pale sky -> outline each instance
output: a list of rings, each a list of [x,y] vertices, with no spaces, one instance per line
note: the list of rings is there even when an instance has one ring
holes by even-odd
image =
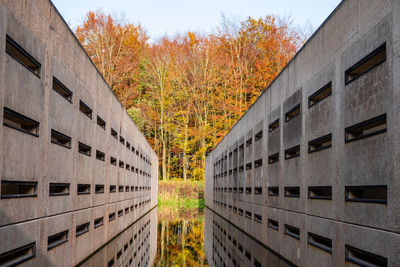
[[[243,20],[250,16],[254,18],[262,17],[273,14],[283,17],[289,16],[292,18],[294,26],[298,26],[311,25],[315,30],[323,22],[342,0],[51,0],[54,4],[71,28],[73,29],[82,22],[85,15],[89,10],[93,10],[102,9],[104,12],[114,14],[124,14],[127,21],[136,24],[140,23],[151,37],[153,41],[165,35],[172,36],[177,33],[182,33],[189,30],[193,31],[206,33],[216,29],[216,26],[220,24],[222,14],[228,17],[238,17]]]

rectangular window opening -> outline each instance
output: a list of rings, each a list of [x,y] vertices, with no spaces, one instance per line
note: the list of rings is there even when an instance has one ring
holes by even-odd
[[[275,129],[279,128],[279,118],[277,119],[273,122],[270,124],[269,125],[269,133],[273,132]]]
[[[103,194],[105,192],[104,189],[104,185],[100,185],[99,184],[95,185],[95,194]]]
[[[69,230],[65,230],[65,231],[58,233],[54,235],[48,237],[48,245],[47,250],[50,250],[64,243],[68,242],[68,236]]]
[[[118,211],[118,217],[124,216],[123,215],[123,210],[122,209]]]
[[[299,198],[300,196],[300,187],[285,187],[284,190],[284,196],[287,197],[292,197]]]
[[[345,189],[346,198],[344,199],[347,201],[356,202],[379,203],[386,204],[387,202],[387,186],[385,185],[373,185],[369,186],[346,186]]]
[[[285,224],[285,227],[284,234],[292,237],[299,240],[300,238],[300,229],[296,227]]]
[[[285,122],[287,122],[300,115],[300,104],[297,105],[293,108],[287,112],[285,114]]]
[[[73,92],[70,90],[63,84],[57,79],[54,76],[53,78],[53,87],[52,85],[53,90],[70,102],[72,103],[72,100]]]
[[[101,117],[97,116],[97,125],[104,129],[105,131],[106,127],[106,123]]]
[[[308,152],[310,153],[319,151],[333,147],[332,146],[332,134],[327,134],[327,135],[317,138],[308,142]]]
[[[91,185],[89,184],[78,184],[77,187],[77,194],[80,195],[86,194],[90,194],[90,189]]]
[[[97,228],[103,225],[104,223],[104,217],[100,217],[96,219],[95,218],[94,224],[94,228]]]
[[[386,61],[386,42],[358,62],[347,70],[345,72],[345,83],[346,85],[350,83],[368,72],[382,63]]]
[[[297,157],[301,156],[300,155],[300,145],[296,145],[298,146],[295,146],[291,148],[285,150],[285,160],[291,159]]]
[[[262,166],[262,159],[259,159],[255,161],[254,164],[255,168],[258,168]]]
[[[252,219],[252,213],[248,211],[245,212],[245,217],[249,219]]]
[[[90,157],[91,155],[91,147],[83,143],[79,142],[78,143],[78,149],[79,153],[83,154]]]
[[[328,238],[315,234],[309,232],[308,235],[308,244],[309,244],[330,253],[332,252],[332,240]]]
[[[56,144],[62,146],[66,148],[71,148],[71,138],[68,136],[57,131],[53,129],[51,131],[51,143]]]
[[[36,255],[36,243],[34,242],[29,244],[28,244],[18,248],[8,251],[4,253],[0,254],[0,265],[3,266],[15,266],[19,265],[28,260],[35,257]]]
[[[116,191],[116,185],[110,185],[110,193],[115,193]]]
[[[79,110],[84,114],[91,119],[92,119],[92,109],[87,106],[81,99],[79,105]]]
[[[330,186],[311,186],[309,187],[308,188],[308,198],[311,199],[316,199],[331,200],[332,198],[332,187]]]
[[[62,196],[69,195],[70,193],[70,184],[68,183],[50,183],[49,186],[49,196]]]
[[[1,183],[1,199],[17,198],[32,197],[37,197],[37,182],[19,181],[10,181],[2,180]]]
[[[379,266],[384,267],[388,266],[388,262],[387,258],[366,251],[347,245],[345,247],[345,259],[348,261],[352,262],[361,266]]]
[[[19,131],[38,137],[39,135],[39,122],[38,122],[27,117],[10,109],[6,107],[4,107],[3,120],[3,125],[7,127],[12,128]]]
[[[261,139],[262,139],[263,135],[263,131],[262,130],[260,131],[259,132],[255,134],[255,139],[254,137],[256,143],[258,141]]]
[[[117,163],[117,159],[111,156],[110,157],[110,164],[114,165],[115,167]]]
[[[102,152],[98,150],[96,150],[96,159],[103,161],[105,161],[105,153]]]
[[[309,108],[320,102],[331,95],[332,93],[332,82],[330,82],[317,91],[310,96],[309,95],[308,102],[308,106]]]
[[[252,145],[252,138],[249,138],[246,142],[246,147],[248,147]]]
[[[258,214],[254,213],[254,221],[256,221],[258,223],[262,223],[262,216]]]
[[[121,135],[120,138],[120,144],[121,142],[124,146],[125,144],[125,140]]]
[[[90,231],[89,230],[90,222],[89,222],[82,224],[78,226],[76,226],[76,237],[77,237],[86,233]]]
[[[109,222],[113,221],[113,219],[114,221],[116,217],[116,213],[114,212],[112,213],[110,213],[109,216]]]
[[[247,163],[246,166],[246,170],[251,170],[252,168],[252,163],[250,162],[251,163]]]
[[[119,166],[120,168],[124,168],[124,162],[120,160],[119,162]]]
[[[257,195],[261,195],[262,193],[262,187],[255,187],[254,190],[254,194]]]
[[[346,128],[345,131],[345,143],[350,142],[358,140],[379,134],[383,133],[387,131],[386,114],[384,114],[368,120],[354,125]]]
[[[268,187],[268,195],[271,196],[279,196],[279,187]]]
[[[40,74],[41,64],[34,58],[24,49],[11,38],[7,35],[6,36],[6,53],[9,55],[34,74],[40,78]]]
[[[111,129],[111,135],[116,139],[118,139],[118,135],[117,131],[115,131],[112,127]]]
[[[279,230],[279,224],[277,220],[269,219],[268,220],[268,227],[277,231]]]
[[[275,153],[269,156],[268,159],[268,164],[273,164],[279,162],[279,152]]]
[[[252,192],[252,188],[250,187],[246,187],[246,194],[251,194]]]
[[[124,186],[120,185],[118,191],[120,192],[124,192]]]

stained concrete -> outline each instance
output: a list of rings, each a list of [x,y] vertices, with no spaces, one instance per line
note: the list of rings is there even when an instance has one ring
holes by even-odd
[[[397,266],[400,261],[399,196],[400,192],[399,171],[399,94],[400,8],[399,1],[357,0],[346,0],[341,3],[272,83],[209,155],[206,162],[206,205],[297,266],[354,266],[353,262],[346,257],[346,249],[350,246],[387,259],[387,266]],[[387,120],[385,132],[352,142],[345,142],[345,128],[367,120],[386,113]],[[386,42],[386,60],[350,83],[345,84],[345,71],[354,65]],[[355,202],[345,200],[345,190],[347,186],[387,186],[386,203]],[[332,134],[332,147],[316,152],[308,153],[308,142],[327,134]],[[309,108],[308,97],[330,82],[333,94]],[[309,199],[309,186],[329,186],[332,191],[330,199]],[[309,244],[308,233],[313,233],[331,240],[331,253]],[[285,114],[299,103],[302,114],[285,123]],[[285,160],[285,150],[300,144],[300,156]],[[300,197],[285,196],[285,187],[299,187]],[[285,233],[285,224],[299,229],[299,239]],[[268,165],[268,157],[279,152],[279,162]],[[278,221],[279,230],[267,226],[269,218]],[[269,126],[278,118],[280,127],[269,133]],[[268,193],[269,187],[278,187],[279,196],[275,196]],[[262,129],[264,136],[255,143],[255,135]],[[262,224],[254,221],[255,214],[262,215]],[[262,167],[254,168],[254,162],[262,158]],[[254,194],[255,187],[262,187],[262,195]],[[246,148],[246,141],[252,138],[252,145]],[[229,153],[236,150],[239,154],[229,157]],[[253,163],[252,169],[246,169],[247,163]],[[252,192],[246,195],[246,189],[249,185]],[[246,211],[252,215],[251,219],[245,217]],[[228,160],[224,159],[228,151]]]

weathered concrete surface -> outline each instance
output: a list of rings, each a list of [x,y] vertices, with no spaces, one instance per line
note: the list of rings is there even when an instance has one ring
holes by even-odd
[[[0,0],[0,104],[0,140],[0,151],[1,181],[37,181],[37,197],[0,199],[0,254],[33,242],[36,244],[36,256],[24,263],[33,266],[46,265],[69,266],[77,263],[144,214],[157,204],[158,159],[155,153],[130,118],[126,111],[108,86],[63,19],[49,0],[24,1],[20,0]],[[3,110],[4,106],[39,122],[39,136],[37,137],[3,126]],[[39,78],[5,52],[6,36],[7,34],[41,64]],[[68,242],[47,251],[48,237],[65,230],[69,230]],[[72,138],[70,149],[51,143],[51,132],[52,128]],[[49,183],[69,183],[70,195],[60,196],[49,196]],[[72,101],[68,101],[52,89],[54,76],[73,92]],[[76,226],[90,222],[89,232],[77,237],[75,236]],[[91,157],[78,152],[78,141],[91,146]],[[92,120],[79,110],[80,99],[92,109]],[[77,184],[90,184],[90,194],[77,195]],[[125,139],[125,145],[110,135],[112,127]],[[104,224],[94,229],[94,220],[104,216]],[[96,150],[106,153],[104,161],[96,159]],[[104,193],[95,194],[95,185],[104,185]],[[97,124],[97,115],[106,122],[105,130]],[[117,166],[110,165],[110,157],[117,158]],[[108,216],[114,212],[117,218],[109,223]],[[117,193],[110,193],[109,187],[116,185]],[[124,169],[118,166],[119,160],[124,162]],[[123,216],[118,216],[119,210],[123,210]],[[119,192],[119,186],[123,186],[123,192]],[[130,164],[128,170],[125,164]]]
[[[300,266],[353,266],[346,258],[346,245],[386,258],[388,266],[398,266],[400,259],[400,203],[399,156],[400,110],[399,105],[400,77],[400,1],[358,0],[344,0],[256,102],[209,155],[206,162],[206,205],[293,263]],[[345,128],[382,114],[387,116],[386,132],[352,142],[345,143]],[[387,186],[387,203],[350,202],[345,199],[345,186]],[[351,83],[345,84],[345,71],[354,65],[386,42],[386,60]],[[327,134],[332,134],[332,147],[310,154],[308,142]],[[332,240],[332,251],[328,252],[308,244],[308,233],[313,233]],[[332,83],[332,94],[317,104],[309,107],[308,97],[330,82]],[[310,186],[328,186],[332,189],[331,199],[313,199],[308,197]],[[285,114],[299,103],[302,114],[285,123]],[[300,144],[300,156],[285,160],[285,150]],[[285,233],[285,224],[299,228],[299,240]],[[298,187],[300,197],[285,196],[285,187]],[[279,152],[279,162],[268,165],[268,157]],[[278,221],[279,227],[278,231],[267,226],[269,218]],[[278,118],[280,127],[269,133],[269,126]],[[263,138],[255,143],[255,136],[260,129],[262,123]],[[279,196],[270,195],[268,190],[278,186]],[[240,171],[240,166],[253,163],[252,169]],[[254,215],[262,214],[262,224],[254,221]],[[254,162],[261,159],[263,163],[261,167],[254,169]],[[261,185],[263,194],[257,196],[254,191]],[[239,149],[243,143],[245,152],[242,157]],[[246,148],[246,141],[252,138],[252,145]],[[229,153],[236,150],[239,155],[230,157]],[[246,211],[251,213],[253,219],[246,219]],[[245,194],[248,186],[252,189],[251,194]],[[244,214],[240,215],[241,208]]]

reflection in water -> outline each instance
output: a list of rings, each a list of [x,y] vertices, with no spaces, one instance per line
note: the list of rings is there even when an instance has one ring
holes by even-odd
[[[161,207],[159,211],[158,236],[157,253],[154,266],[204,266],[208,266],[204,251],[204,209],[173,209],[166,207]]]
[[[285,261],[280,257],[272,252],[249,236],[214,212],[206,208],[205,211],[205,252],[210,266],[265,266],[263,267],[272,266],[272,267],[279,266],[291,266],[291,264]]]
[[[157,226],[157,208],[154,208],[133,224],[119,234],[97,251],[79,264],[78,266],[139,266],[151,266],[155,256],[156,252]]]

